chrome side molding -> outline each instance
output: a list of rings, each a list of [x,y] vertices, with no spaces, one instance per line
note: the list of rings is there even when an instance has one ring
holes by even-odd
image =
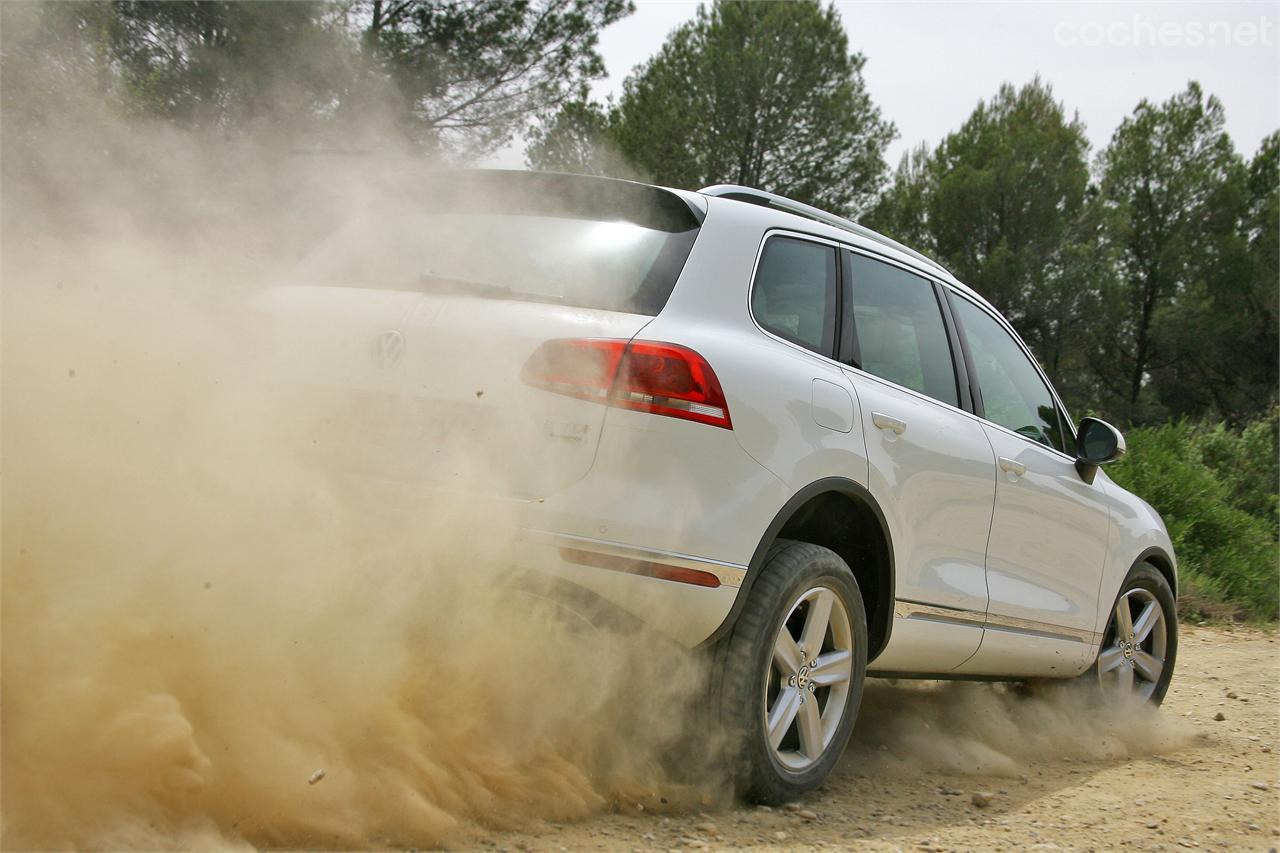
[[[1089,630],[1079,629],[1039,621],[963,609],[946,607],[899,599],[895,601],[894,616],[901,619],[916,619],[953,624],[957,624],[1061,640],[1067,640],[1096,646],[1103,640],[1103,634]]]

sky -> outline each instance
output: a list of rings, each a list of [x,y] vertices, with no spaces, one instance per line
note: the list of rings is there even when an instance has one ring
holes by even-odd
[[[1084,122],[1095,154],[1140,100],[1163,101],[1195,80],[1224,103],[1228,131],[1240,152],[1250,157],[1265,135],[1280,128],[1280,2],[1037,2],[897,2],[836,0],[852,49],[865,55],[864,79],[874,101],[900,134],[887,151],[887,162],[894,167],[904,152],[922,141],[932,146],[963,123],[980,99],[990,98],[1004,81],[1021,85],[1039,74],[1062,102]],[[693,17],[699,3],[685,0],[636,0],[636,13],[602,31],[599,45],[609,75],[591,88],[597,99],[620,95],[624,78],[658,49],[673,28]],[[501,158],[516,166],[523,160],[518,149]]]

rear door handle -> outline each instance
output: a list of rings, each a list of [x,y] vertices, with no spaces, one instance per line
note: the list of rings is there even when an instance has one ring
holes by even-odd
[[[1022,476],[1026,469],[1025,465],[1009,458],[1001,456],[998,459],[1000,469],[1016,476]]]
[[[880,429],[891,431],[897,435],[902,435],[905,431],[907,426],[905,421],[890,416],[882,413],[872,411],[872,418],[873,424]]]

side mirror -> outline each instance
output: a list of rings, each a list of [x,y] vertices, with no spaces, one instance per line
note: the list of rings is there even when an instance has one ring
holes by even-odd
[[[1113,426],[1097,418],[1087,417],[1082,419],[1078,429],[1076,441],[1076,468],[1082,479],[1087,483],[1092,484],[1099,466],[1113,462],[1123,457],[1126,451],[1126,444],[1122,434]]]

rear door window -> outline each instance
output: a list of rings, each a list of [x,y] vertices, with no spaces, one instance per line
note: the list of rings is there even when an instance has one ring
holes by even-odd
[[[853,316],[856,345],[853,365],[866,372],[953,406],[959,406],[956,373],[949,340],[932,282],[898,267],[851,252]]]
[[[771,237],[767,243],[761,258],[752,292],[751,305],[754,318],[767,331],[828,357],[834,357],[838,286],[836,249],[828,245],[787,237]]]

